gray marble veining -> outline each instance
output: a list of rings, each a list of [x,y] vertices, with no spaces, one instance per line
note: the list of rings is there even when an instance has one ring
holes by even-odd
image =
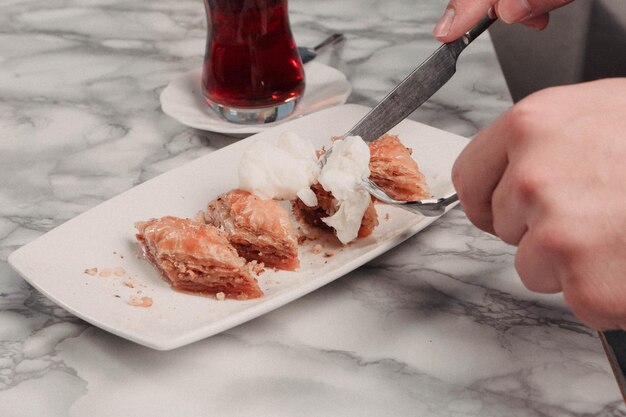
[[[114,336],[78,320],[26,284],[6,263],[8,254],[70,218],[154,176],[234,142],[232,138],[188,128],[161,113],[158,96],[169,81],[201,65],[206,31],[202,1],[148,1],[4,0],[0,5],[0,411],[2,417],[53,416],[354,416],[626,416],[626,411],[595,333],[577,322],[559,297],[529,293],[520,282],[513,267],[514,249],[472,227],[460,209],[455,209],[424,232],[345,277],[285,307],[222,334],[171,352],[153,351]],[[313,45],[332,32],[345,32],[348,41],[340,48],[322,53],[317,59],[344,71],[354,88],[348,102],[373,105],[438,46],[430,32],[445,5],[444,1],[290,0],[291,23],[298,44]],[[488,36],[484,34],[460,57],[457,75],[410,118],[465,136],[471,136],[512,105]]]

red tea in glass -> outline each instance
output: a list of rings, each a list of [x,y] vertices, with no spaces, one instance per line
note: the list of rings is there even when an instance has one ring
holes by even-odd
[[[207,102],[211,107],[228,120],[236,123],[268,123],[284,117],[291,113],[304,91],[305,83],[303,67],[290,29],[287,8],[287,0],[204,0],[207,17],[208,30],[202,80],[203,93]]]

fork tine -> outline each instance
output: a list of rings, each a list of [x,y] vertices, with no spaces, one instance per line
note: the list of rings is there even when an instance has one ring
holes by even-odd
[[[455,192],[445,197],[434,199],[430,199],[411,201],[399,201],[392,198],[380,187],[370,179],[368,178],[362,181],[362,187],[377,199],[382,202],[402,208],[409,211],[427,216],[437,216],[442,215],[445,211],[446,207],[459,200]]]
[[[387,195],[386,192],[370,179],[366,177],[362,182],[363,187],[372,195],[379,200],[388,204],[397,204],[401,202],[394,199]]]
[[[455,192],[448,196],[436,199],[430,199],[411,201],[401,201],[391,198],[385,191],[369,178],[363,178],[360,185],[371,195],[381,202],[399,207],[411,212],[421,214],[425,216],[439,216],[445,213],[446,207],[459,200]],[[320,167],[323,168],[327,161],[332,151],[332,146],[320,156],[319,161]]]

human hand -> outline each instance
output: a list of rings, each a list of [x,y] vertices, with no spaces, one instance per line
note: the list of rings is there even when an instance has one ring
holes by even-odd
[[[442,42],[450,42],[457,39],[475,25],[492,8],[498,18],[506,23],[521,23],[534,29],[541,30],[547,26],[549,19],[548,12],[569,3],[574,0],[450,0],[443,16],[434,29],[433,34]]]
[[[518,246],[514,265],[526,287],[537,292],[553,293],[563,291],[566,303],[582,322],[595,329],[626,329],[626,78],[615,78],[570,86],[551,88],[537,92],[520,101],[472,140],[456,161],[452,174],[453,182],[469,219],[481,229],[496,235],[509,244]]]

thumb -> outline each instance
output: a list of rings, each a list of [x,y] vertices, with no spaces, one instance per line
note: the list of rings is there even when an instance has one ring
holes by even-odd
[[[506,23],[513,23],[522,22],[535,17],[544,15],[552,10],[563,6],[574,0],[499,0],[495,6],[498,17]]]
[[[440,42],[450,42],[459,38],[482,18],[497,0],[449,0],[446,10],[434,29],[433,33]]]

